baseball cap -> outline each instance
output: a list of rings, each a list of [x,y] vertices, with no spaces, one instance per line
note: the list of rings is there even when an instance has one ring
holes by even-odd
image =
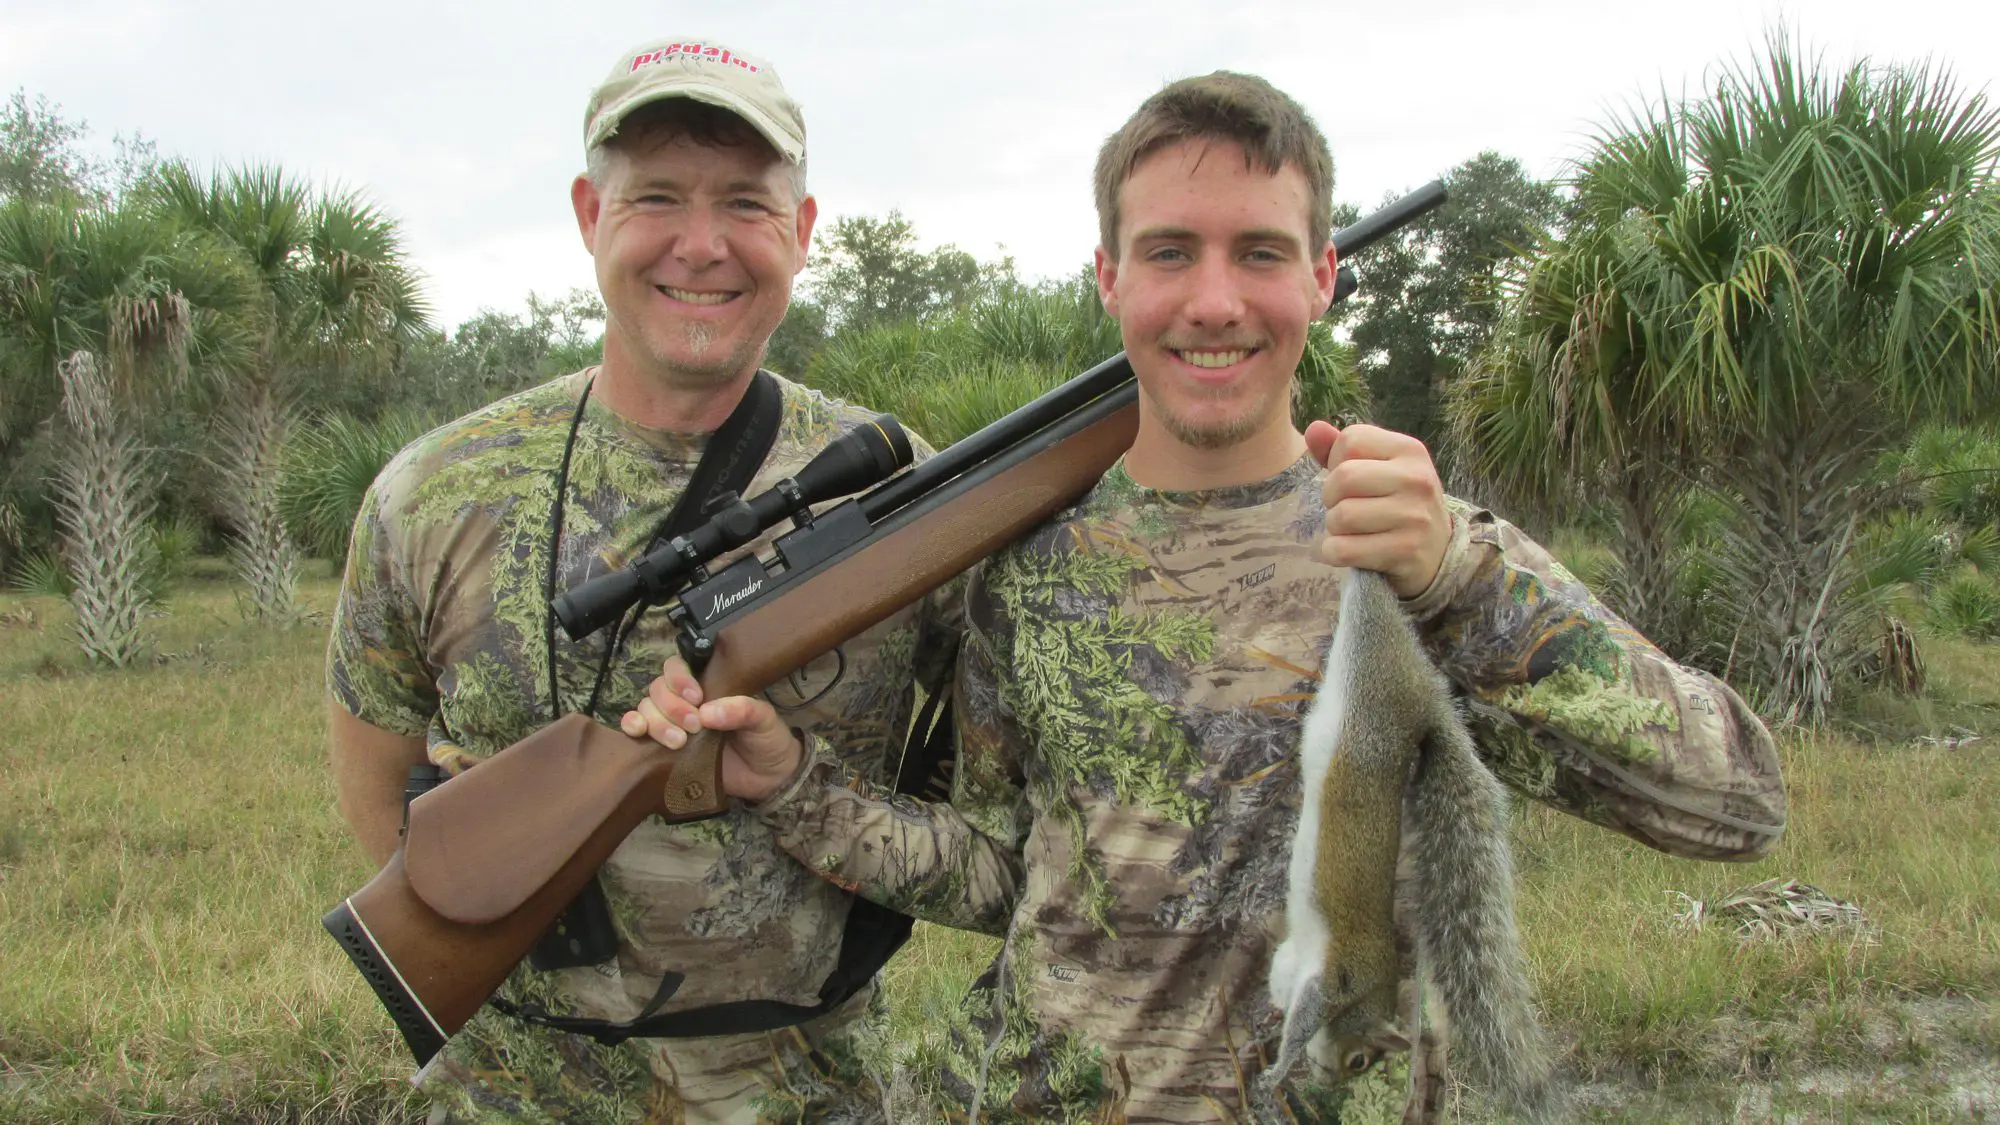
[[[788,96],[771,64],[710,39],[687,37],[658,41],[625,52],[601,85],[591,94],[586,113],[585,150],[594,148],[615,134],[622,119],[637,108],[663,99],[685,97],[721,107],[742,118],[764,136],[787,162],[797,164],[805,157],[805,127],[799,105]]]

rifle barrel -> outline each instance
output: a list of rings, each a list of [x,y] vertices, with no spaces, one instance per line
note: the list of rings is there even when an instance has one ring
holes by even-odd
[[[1447,189],[1441,180],[1433,180],[1376,211],[1364,216],[1353,224],[1334,233],[1332,237],[1337,260],[1342,260],[1369,247],[1421,215],[1443,204],[1447,198]]]

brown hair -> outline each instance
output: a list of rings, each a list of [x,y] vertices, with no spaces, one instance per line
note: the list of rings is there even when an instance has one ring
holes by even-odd
[[[1175,81],[1146,100],[1133,115],[1101,148],[1093,177],[1102,246],[1114,261],[1118,256],[1119,196],[1123,185],[1140,162],[1161,149],[1189,140],[1228,141],[1242,146],[1247,165],[1275,176],[1288,162],[1297,167],[1306,180],[1310,203],[1307,231],[1313,246],[1323,245],[1331,236],[1333,167],[1328,141],[1302,106],[1262,78],[1220,70],[1208,75]]]
[[[777,149],[748,122],[728,109],[689,98],[673,97],[645,104],[624,115],[614,133],[587,154],[586,177],[601,186],[609,150],[625,150],[633,144],[660,144],[681,138],[705,147],[729,148],[748,145],[777,157]],[[788,170],[796,201],[806,195],[804,160]]]

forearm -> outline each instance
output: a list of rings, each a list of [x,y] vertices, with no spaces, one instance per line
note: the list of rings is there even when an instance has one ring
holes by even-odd
[[[410,768],[426,761],[424,738],[398,735],[373,726],[353,716],[337,702],[329,702],[331,737],[330,765],[336,788],[339,811],[375,865],[385,865],[398,846],[403,810],[403,793]]]
[[[791,784],[754,810],[775,833],[781,848],[824,877],[881,905],[936,924],[995,934],[1003,933],[1021,885],[1022,865],[1018,852],[1009,844],[984,834],[953,806],[892,794],[843,772],[829,756],[817,755]]]
[[[1478,512],[1440,579],[1452,583],[1421,630],[1443,669],[1470,697],[1475,731],[1492,767],[1502,779],[1537,798],[1674,854],[1713,859],[1754,859],[1766,853],[1783,832],[1786,798],[1771,734],[1733,690],[1705,672],[1678,665],[1605,608],[1538,546],[1511,527]]]

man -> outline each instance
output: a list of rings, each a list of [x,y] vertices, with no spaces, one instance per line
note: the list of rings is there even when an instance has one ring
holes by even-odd
[[[385,469],[362,506],[329,649],[334,769],[342,811],[374,861],[395,850],[406,771],[426,759],[455,774],[572,710],[610,720],[631,703],[672,646],[664,614],[648,615],[602,673],[608,636],[571,643],[549,625],[545,596],[622,564],[643,550],[684,489],[710,435],[744,399],[806,259],[817,206],[806,190],[803,116],[767,62],[710,40],[673,39],[626,53],[590,99],[586,116],[587,171],[572,183],[572,206],[607,309],[603,364],[499,401],[417,440]],[[712,821],[639,827],[599,874],[616,945],[567,968],[519,970],[502,994],[515,1016],[483,1010],[421,1079],[437,1105],[432,1120],[725,1121],[868,1113],[844,1089],[861,1081],[853,1038],[868,994],[796,1029],[710,1038],[638,1039],[613,1047],[535,1022],[543,1013],[615,1022],[750,998],[813,1006],[838,953],[849,898],[781,854],[768,828],[735,811]],[[864,777],[875,773],[909,721],[913,672],[945,673],[949,638],[920,606],[891,619],[769,693],[789,722],[829,733]],[[781,408],[774,445],[744,495],[766,490],[867,413],[778,378]],[[725,782],[742,772],[725,756]]]
[[[1299,105],[1258,78],[1221,73],[1174,83],[1153,97],[1102,148],[1095,181],[1102,242],[1095,258],[1103,305],[1117,319],[1140,386],[1141,429],[1129,454],[1080,503],[978,568],[967,591],[957,686],[962,754],[951,806],[924,805],[843,785],[819,738],[805,751],[764,704],[738,697],[690,704],[685,671],[672,662],[624,727],[675,743],[690,724],[727,730],[768,793],[756,811],[789,851],[866,895],[944,923],[1005,934],[1008,942],[947,1037],[920,1046],[916,1081],[935,1103],[965,1107],[976,1098],[984,1120],[1208,1121],[1245,1118],[1281,1027],[1264,982],[1283,924],[1288,854],[1300,804],[1297,735],[1339,612],[1340,566],[1386,574],[1434,659],[1469,699],[1482,750],[1501,779],[1544,801],[1678,855],[1739,860],[1763,854],[1783,830],[1785,802],[1770,734],[1725,684],[1672,662],[1604,608],[1543,550],[1505,522],[1443,495],[1430,455],[1416,439],[1368,426],[1294,428],[1289,388],[1310,324],[1332,301],[1331,160],[1325,140]],[[1298,1120],[1333,1120],[1344,1098],[1402,1096],[1377,1070],[1374,1091],[1332,1091],[1296,1075],[1287,1096]]]

